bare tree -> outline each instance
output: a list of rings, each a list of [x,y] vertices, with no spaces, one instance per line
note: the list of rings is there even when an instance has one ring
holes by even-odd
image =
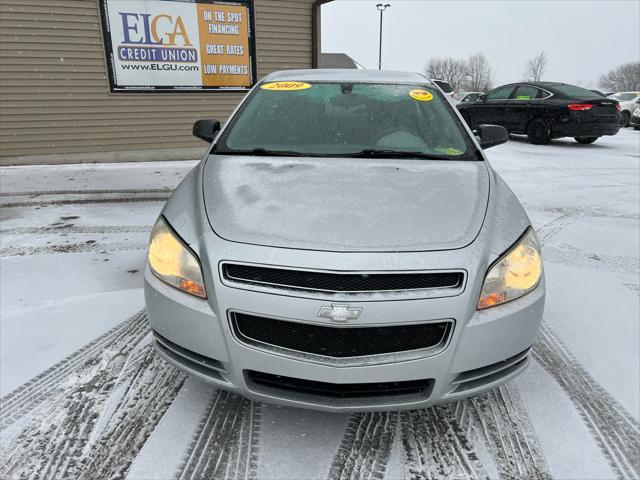
[[[626,64],[621,65],[605,74],[601,75],[598,82],[600,87],[605,90],[613,92],[632,91],[640,90],[640,62],[631,62]]]
[[[547,55],[544,50],[536,55],[527,62],[525,67],[524,80],[527,81],[541,81],[544,74],[545,74],[548,63]]]
[[[470,56],[465,63],[465,67],[466,72],[464,80],[462,84],[463,89],[467,91],[482,92],[488,92],[492,87],[492,69],[485,55],[481,53],[477,53]]]
[[[454,91],[459,91],[462,83],[466,76],[466,66],[464,60],[451,57],[443,58],[437,57],[429,60],[425,68],[425,72],[428,78],[434,78],[444,80],[449,82]]]

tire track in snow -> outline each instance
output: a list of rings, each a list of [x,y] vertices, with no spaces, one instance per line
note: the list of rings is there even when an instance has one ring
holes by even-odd
[[[9,208],[24,207],[39,206],[62,205],[104,204],[113,203],[158,202],[165,202],[169,197],[169,195],[158,195],[157,196],[121,197],[86,199],[57,199],[37,201],[38,200],[30,201],[14,202],[0,203],[0,208]]]
[[[406,460],[407,478],[413,480],[449,478],[462,479],[489,479],[489,475],[452,412],[449,406],[440,406],[427,409],[401,412],[401,438]]]
[[[605,271],[628,274],[637,276],[640,271],[640,260],[636,257],[630,257],[590,253],[566,244],[555,245],[545,244],[543,247],[543,257],[545,261],[580,268],[587,268],[599,271]]]
[[[186,375],[167,363],[154,352],[152,345],[147,345],[136,365],[126,371],[131,377],[129,386],[114,414],[110,417],[98,440],[89,450],[72,476],[81,480],[91,480],[99,478],[125,478],[127,472],[135,458],[172,403],[186,379]]]
[[[584,251],[567,244],[555,245],[543,245],[543,258],[552,263],[557,263],[575,267],[585,268],[637,275],[640,270],[640,263],[639,258],[609,255],[598,255]],[[544,225],[537,230],[538,237],[542,243],[549,239],[571,224],[590,214],[589,210],[579,209],[572,209]]]
[[[138,338],[122,344],[111,345],[91,358],[75,371],[63,393],[41,412],[17,435],[8,444],[0,457],[0,476],[26,478],[108,478],[117,471],[120,477],[168,407],[186,377],[156,356],[150,344]]]
[[[504,386],[477,397],[457,402],[455,407],[439,406],[426,409],[396,413],[381,413],[353,414],[331,468],[329,479],[382,478],[395,434],[395,423],[389,421],[389,415],[399,415],[401,441],[404,452],[406,468],[410,479],[434,479],[445,478],[468,479],[489,479],[489,474],[476,452],[470,439],[473,432],[486,443],[488,452],[492,455],[501,478],[550,479],[551,475],[540,451],[527,414],[512,387]]]
[[[173,190],[168,188],[156,188],[154,189],[130,189],[90,190],[59,190],[37,191],[11,192],[0,192],[0,196],[8,197],[11,196],[33,196],[56,195],[88,195],[111,194],[131,194],[166,193],[170,194]]]
[[[593,378],[579,363],[546,323],[543,322],[538,340],[533,349],[533,355],[541,365],[561,386],[575,406],[600,449],[618,478],[640,478],[640,424],[601,386]],[[620,262],[613,262],[616,271],[627,273],[638,273],[638,258],[630,259],[615,257]],[[593,263],[603,260],[601,256],[591,262],[583,260],[574,266],[586,266],[591,268],[609,270]],[[539,233],[542,242],[559,230],[555,227],[545,230],[546,224]],[[576,210],[560,217],[572,216],[576,218]],[[566,220],[559,220],[561,224],[566,225]],[[545,256],[549,251],[548,246],[545,251]]]
[[[549,207],[545,207],[524,202],[523,206],[527,212],[534,211],[548,214],[549,213],[560,213],[562,217],[567,214],[575,214],[576,211],[583,212],[585,217],[598,218],[625,219],[630,220],[640,220],[640,212],[627,213],[613,212],[609,212],[602,210],[608,206],[616,206],[614,205],[601,205],[596,208],[583,206],[578,208],[576,207],[557,207],[553,208]]]
[[[589,212],[585,210],[570,210],[544,225],[536,231],[541,242],[550,238],[566,227],[587,215]]]
[[[481,395],[460,401],[456,407],[456,416],[462,428],[466,430],[468,436],[474,432],[478,433],[485,443],[489,452],[493,457],[500,479],[515,479],[524,478],[528,480],[551,479],[551,473],[543,456],[529,418],[515,387],[506,384]]]
[[[117,251],[146,250],[148,246],[148,242],[125,242],[103,243],[86,243],[64,244],[50,245],[35,247],[15,247],[11,246],[0,249],[0,257],[9,257],[38,255],[94,252],[103,253]]]
[[[184,462],[178,473],[180,480],[198,480],[202,478],[219,479],[255,479],[258,459],[259,437],[261,426],[261,406],[253,401],[227,391],[217,390],[200,424]]]
[[[331,467],[328,478],[332,480],[383,478],[398,424],[408,478],[413,480],[449,478],[464,479],[489,479],[489,474],[475,450],[471,438],[480,437],[485,444],[502,479],[523,478],[532,479],[551,479],[551,474],[540,450],[528,416],[513,387],[504,386],[474,398],[458,401],[454,406],[438,406],[420,410],[383,413],[357,413],[352,415]]]
[[[399,422],[399,412],[368,412],[351,414],[346,430],[331,465],[328,478],[332,480],[383,479],[394,441]]]
[[[85,234],[98,233],[102,234],[115,233],[147,233],[151,231],[151,226],[145,226],[136,225],[128,226],[86,226],[64,225],[62,226],[32,227],[17,227],[5,229],[0,229],[0,235],[44,234],[55,233],[65,234],[74,233]]]
[[[577,361],[549,327],[543,323],[539,339],[533,350],[535,358],[565,391],[577,409],[586,425],[618,478],[640,478],[640,425],[605,389],[601,387]]]
[[[65,387],[65,381],[88,361],[97,357],[105,350],[119,348],[126,350],[139,343],[148,334],[149,330],[145,311],[141,311],[59,362],[2,398],[0,402],[0,429],[4,429],[31,411],[48,398],[61,393]]]

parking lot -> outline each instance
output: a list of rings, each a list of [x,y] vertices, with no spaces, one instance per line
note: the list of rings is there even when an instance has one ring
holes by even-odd
[[[522,201],[542,241],[548,290],[544,324],[529,369],[515,381],[479,397],[431,409],[406,412],[328,414],[255,403],[185,376],[154,354],[145,317],[142,278],[148,234],[166,198],[195,162],[13,167],[1,169],[0,226],[1,285],[0,468],[1,478],[129,478],[133,479],[268,478],[302,479],[491,478],[634,479],[640,475],[640,132],[623,128],[615,137],[603,137],[591,145],[579,145],[572,139],[556,140],[549,146],[536,146],[519,137],[486,152],[492,164]]]

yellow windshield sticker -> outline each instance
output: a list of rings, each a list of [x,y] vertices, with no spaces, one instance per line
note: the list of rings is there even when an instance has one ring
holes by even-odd
[[[530,98],[530,96],[524,95],[520,95],[515,98],[518,100],[529,100]]]
[[[304,82],[289,81],[285,82],[274,82],[268,83],[261,85],[261,89],[276,91],[292,91],[303,90],[311,88],[311,84],[306,83]]]
[[[414,99],[420,101],[430,101],[433,99],[433,95],[429,92],[425,90],[415,89],[411,91],[410,90],[409,95]]]
[[[444,147],[440,147],[436,149],[442,153],[449,155],[460,155],[464,153],[464,152],[458,149],[450,147],[446,148]]]

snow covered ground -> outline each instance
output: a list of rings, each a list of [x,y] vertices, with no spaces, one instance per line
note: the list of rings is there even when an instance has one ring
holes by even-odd
[[[640,474],[640,266],[640,133],[628,129],[589,146],[569,140],[554,141],[551,146],[534,146],[519,138],[487,151],[492,164],[520,197],[543,241],[548,288],[544,328],[535,349],[533,366],[514,382],[482,396],[448,406],[413,412],[327,414],[254,403],[184,376],[154,355],[146,322],[141,285],[148,232],[169,193],[195,163],[170,163],[25,167],[1,169],[0,220],[0,356],[0,478],[119,478],[142,479],[257,478],[261,479],[532,478],[584,479],[637,478]]]

